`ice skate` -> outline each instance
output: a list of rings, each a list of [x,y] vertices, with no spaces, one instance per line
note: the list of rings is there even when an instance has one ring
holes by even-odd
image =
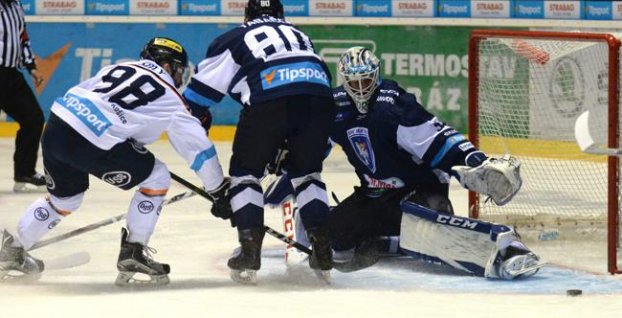
[[[14,179],[15,183],[13,189],[14,193],[42,192],[47,192],[46,181],[45,176],[38,173],[33,174],[35,175],[29,176],[16,176]]]
[[[234,281],[244,284],[251,284],[253,285],[257,283],[256,272],[261,266],[261,250],[263,238],[265,234],[264,230],[261,228],[252,228],[254,229],[239,230],[238,233],[239,240],[241,247],[238,254],[228,260],[227,266],[231,269],[230,276]]]
[[[539,257],[532,252],[509,246],[506,250],[504,260],[500,265],[498,271],[499,278],[505,279],[526,278],[535,275],[546,263],[540,261]]]
[[[17,280],[26,280],[31,281],[39,279],[41,277],[41,273],[44,269],[44,265],[42,261],[31,256],[21,247],[14,247],[10,245],[14,242],[14,238],[8,231],[4,230],[2,240],[2,245],[0,251],[0,281]]]
[[[307,229],[307,236],[312,246],[312,254],[309,260],[309,265],[315,272],[318,277],[324,280],[328,283],[330,283],[330,270],[333,268],[332,251],[330,244],[328,228],[324,227],[318,227],[318,228]]]
[[[339,262],[335,261],[333,265],[338,270],[342,272],[352,272],[364,269],[377,263],[381,256],[380,247],[382,241],[375,239],[371,239],[360,244],[352,253],[352,255],[344,261]]]
[[[156,253],[155,249],[143,245],[139,243],[132,243],[127,241],[128,233],[124,227],[122,231],[121,248],[118,260],[117,267],[119,273],[116,279],[115,284],[119,286],[146,285],[150,285],[154,286],[165,285],[170,282],[168,275],[170,272],[170,265],[157,262],[152,259],[150,253]],[[148,279],[142,279],[134,277],[137,273],[140,277],[147,275]]]

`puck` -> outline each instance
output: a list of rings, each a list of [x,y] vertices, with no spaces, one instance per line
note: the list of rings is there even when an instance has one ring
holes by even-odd
[[[578,289],[568,289],[566,292],[567,295],[570,296],[577,296],[582,295],[582,290]]]

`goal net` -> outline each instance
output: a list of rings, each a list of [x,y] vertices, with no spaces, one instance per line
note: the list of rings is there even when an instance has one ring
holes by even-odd
[[[470,215],[474,217],[514,226],[529,246],[546,261],[565,266],[599,272],[619,273],[622,256],[620,249],[620,160],[616,157],[581,153],[574,136],[574,123],[578,116],[586,110],[590,110],[590,131],[595,141],[611,148],[620,148],[619,74],[620,43],[618,34],[527,31],[477,30],[472,33],[469,46],[469,137],[474,144],[490,155],[498,156],[508,153],[517,157],[521,162],[522,189],[509,205],[498,207],[473,192],[469,194]]]

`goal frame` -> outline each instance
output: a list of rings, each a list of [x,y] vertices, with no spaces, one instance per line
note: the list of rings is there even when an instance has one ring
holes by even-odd
[[[609,69],[608,76],[608,122],[607,143],[609,148],[619,148],[620,137],[618,133],[620,126],[618,120],[620,111],[619,106],[619,74],[621,41],[612,35],[605,33],[582,33],[516,30],[482,30],[478,29],[472,31],[469,42],[468,55],[469,102],[468,117],[468,135],[471,142],[479,149],[479,106],[478,102],[479,92],[479,45],[482,40],[489,38],[505,38],[566,40],[581,41],[602,42],[607,44]],[[617,263],[617,257],[619,230],[619,191],[620,172],[619,157],[610,155],[607,160],[607,264],[608,272],[612,274],[622,274],[621,270]],[[480,194],[469,190],[468,200],[470,217],[479,218],[479,208]]]

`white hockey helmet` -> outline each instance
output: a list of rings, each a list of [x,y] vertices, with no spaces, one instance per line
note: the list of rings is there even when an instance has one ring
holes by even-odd
[[[379,84],[380,62],[376,56],[367,48],[356,46],[345,51],[340,58],[338,65],[338,73],[341,81],[346,91],[354,101],[359,112],[364,113],[368,113],[368,101]]]

